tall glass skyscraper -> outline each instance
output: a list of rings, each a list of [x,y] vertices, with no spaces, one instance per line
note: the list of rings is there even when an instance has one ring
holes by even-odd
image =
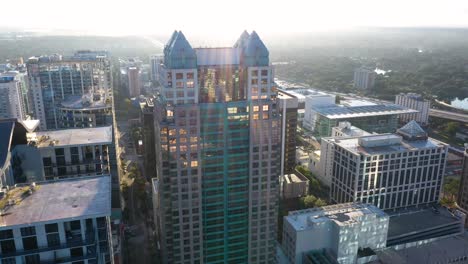
[[[164,58],[159,70],[162,89],[159,97],[155,103],[155,125],[158,180],[155,186],[155,210],[158,233],[164,263],[274,263],[279,190],[278,179],[280,166],[279,119],[276,102],[277,92],[274,87],[272,67],[269,63],[269,52],[257,34],[244,32],[232,48],[203,48],[193,49],[182,33],[175,31],[164,50]]]

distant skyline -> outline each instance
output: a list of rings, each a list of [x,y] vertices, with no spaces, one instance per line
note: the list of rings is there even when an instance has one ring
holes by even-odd
[[[22,0],[21,2],[9,1],[2,3],[2,10],[6,10],[0,17],[0,27],[20,28],[30,30],[66,30],[77,31],[84,34],[117,35],[162,34],[178,29],[196,34],[215,34],[218,38],[238,33],[245,29],[254,29],[265,34],[293,32],[307,32],[348,29],[359,27],[468,27],[468,0],[405,0],[382,1],[368,0],[357,1],[337,0],[320,1],[312,0],[268,1],[236,0],[229,1],[201,0],[196,1],[182,0],[177,1],[137,0],[128,1],[120,0],[83,0],[71,3],[63,0]]]

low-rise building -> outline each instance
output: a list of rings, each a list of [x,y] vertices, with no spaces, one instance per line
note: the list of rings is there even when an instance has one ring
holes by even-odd
[[[284,199],[288,199],[302,197],[308,195],[309,185],[309,180],[305,176],[300,173],[296,171],[295,173],[281,175],[282,195]]]
[[[318,138],[332,136],[332,128],[338,126],[339,122],[347,121],[359,128],[370,133],[392,133],[398,128],[398,117],[400,114],[413,113],[417,111],[393,104],[360,100],[348,100],[340,102],[340,105],[335,104],[321,105],[316,105],[312,104],[310,107],[306,107],[303,123],[304,128],[312,132],[313,135]]]
[[[400,263],[404,264],[421,263],[467,263],[468,257],[468,235],[464,234],[463,235],[453,236],[427,243],[421,244],[420,245],[402,250],[397,250],[393,248],[387,248],[376,252],[380,263],[383,264],[389,264]]]
[[[283,230],[283,249],[288,259],[289,263],[298,264],[306,263],[307,256],[311,251],[326,250],[340,263],[356,263],[359,253],[367,249],[372,251],[380,248],[384,248],[386,244],[389,219],[388,215],[375,206],[355,203],[348,203],[290,212],[289,215],[284,217]]]
[[[390,218],[386,246],[394,248],[399,250],[431,242],[446,237],[459,235],[464,233],[464,223],[467,216],[459,210],[450,209],[434,205],[435,206],[423,206],[406,210],[387,211]]]
[[[110,176],[103,177],[46,182],[17,186],[9,189],[7,193],[1,193],[0,202],[0,263],[113,263],[112,254],[112,243],[110,237],[111,193]]]
[[[284,216],[283,242],[278,254],[278,260],[280,264],[301,263],[313,264],[328,263],[385,263],[427,263],[426,258],[420,255],[411,262],[388,262],[390,254],[401,255],[410,250],[412,251],[426,245],[437,245],[449,238],[457,239],[464,234],[463,224],[466,218],[465,214],[460,211],[441,207],[430,206],[401,210],[393,212],[385,212],[373,205],[356,203],[348,203],[290,212],[288,216]],[[461,248],[457,247],[457,255]],[[437,263],[447,263],[443,261]],[[446,260],[450,259],[445,256]]]

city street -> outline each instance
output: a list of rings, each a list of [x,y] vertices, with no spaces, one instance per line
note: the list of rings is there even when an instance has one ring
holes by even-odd
[[[135,179],[129,178],[128,168],[121,172],[122,178],[122,182],[125,182],[129,187],[128,194],[128,199],[125,203],[124,210],[126,211],[127,219],[124,219],[126,228],[124,239],[124,247],[126,263],[140,263],[144,264],[155,263],[151,257],[150,241],[152,234],[150,214],[142,210],[143,206],[141,200],[138,196],[141,191],[136,188],[138,180],[145,182],[144,192],[148,189],[144,170],[143,164],[143,160],[136,155],[136,150],[129,133],[131,129],[125,121],[117,120],[120,134],[119,146],[122,154],[123,160],[127,165],[135,164],[138,169]]]

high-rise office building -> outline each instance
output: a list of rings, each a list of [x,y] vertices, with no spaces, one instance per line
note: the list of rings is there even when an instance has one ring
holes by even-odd
[[[140,94],[141,88],[140,75],[140,71],[138,67],[129,67],[127,71],[128,78],[128,82],[129,96],[132,97],[138,97]]]
[[[154,184],[156,219],[164,263],[272,263],[275,258],[278,200],[279,193],[278,184],[280,148],[279,139],[279,120],[276,101],[277,92],[274,88],[272,67],[269,62],[269,52],[257,34],[244,32],[233,47],[193,49],[182,33],[175,31],[164,49],[164,62],[160,70],[161,96],[154,101],[156,145],[158,182]]]
[[[365,90],[369,90],[373,88],[375,84],[375,82],[376,74],[374,70],[368,68],[362,67],[361,68],[355,69],[354,76],[354,87],[360,89]]]
[[[408,114],[403,114],[399,116],[401,122],[408,122],[414,120],[422,125],[427,125],[429,116],[430,105],[430,101],[423,98],[420,94],[410,93],[406,94],[402,93],[397,95],[395,100],[395,104],[403,106],[412,109],[416,110],[419,112]]]
[[[152,55],[150,58],[150,62],[151,72],[150,76],[152,81],[159,81],[159,72],[160,66],[163,62],[164,59],[164,55],[162,54],[158,54],[156,55]]]
[[[381,134],[340,138],[324,138],[321,142],[326,142],[328,147],[322,151],[328,152],[325,175],[332,178],[327,180],[331,184],[330,193],[331,200],[337,203],[352,202],[360,202],[373,204],[384,210],[422,205],[438,202],[447,158],[448,145],[444,143],[428,137],[424,131],[416,122],[412,121],[398,130],[396,134]]]
[[[58,129],[62,127],[63,122],[61,122],[63,111],[58,108],[63,107],[61,103],[67,101],[70,97],[90,94],[93,101],[101,101],[110,106],[112,105],[112,83],[111,78],[110,63],[106,52],[101,52],[81,51],[70,57],[63,57],[59,55],[32,57],[27,61],[28,77],[28,81],[32,100],[33,110],[35,118],[40,120],[40,130]],[[85,111],[88,105],[81,105]]]
[[[281,174],[290,173],[294,171],[296,163],[296,140],[298,117],[298,99],[284,92],[280,91],[278,93],[278,103],[279,109],[281,116],[281,139],[282,145]]]
[[[151,96],[146,99],[145,103],[140,104],[140,122],[143,128],[143,145],[144,153],[143,158],[146,176],[150,178],[156,177],[156,166],[155,162],[156,154],[155,150],[154,123],[154,102],[155,96]]]
[[[27,101],[26,94],[22,92],[26,89],[23,74],[15,71],[11,71],[4,73],[0,73],[0,118],[15,118],[21,120],[26,119],[27,107]]]
[[[468,212],[468,144],[465,144],[465,148],[463,162],[462,173],[459,192],[458,197],[458,204],[460,208],[466,212]],[[467,224],[468,226],[468,222],[467,220]]]

